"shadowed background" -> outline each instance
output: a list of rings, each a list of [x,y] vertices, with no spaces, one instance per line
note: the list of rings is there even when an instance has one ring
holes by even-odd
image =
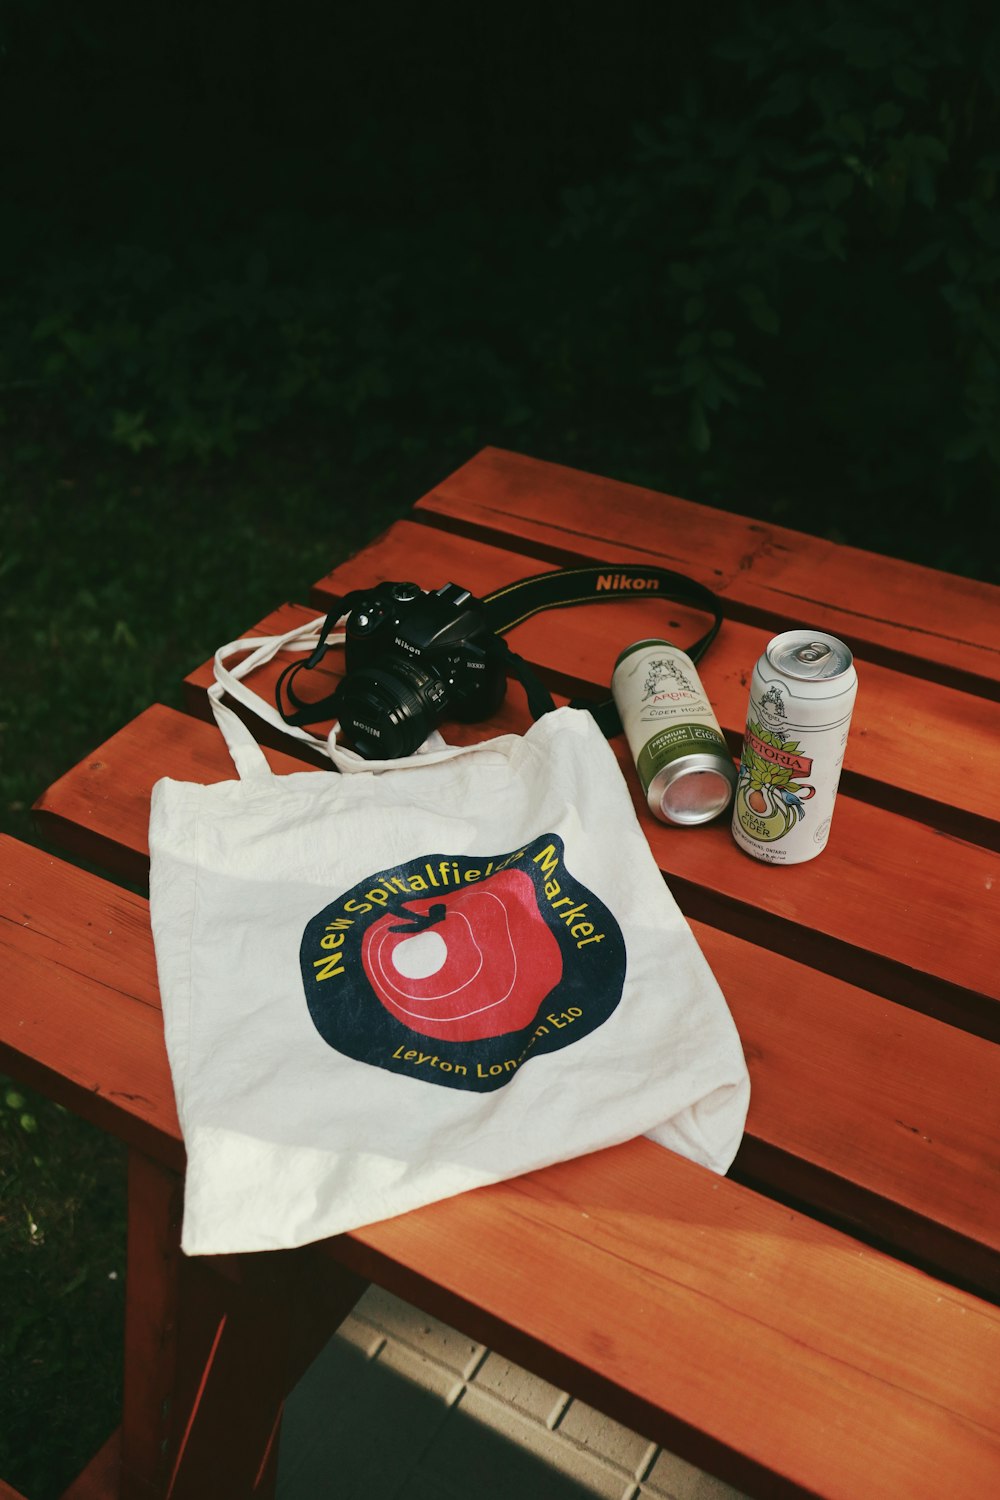
[[[126,4],[121,0],[8,0],[0,18],[0,640],[5,688],[0,728],[0,827],[31,840],[30,803],[48,783],[153,699],[177,704],[184,672],[402,514],[427,488],[488,442],[801,529],[994,582],[1000,431],[1000,207],[1000,22],[972,1],[823,0],[815,5],[536,4],[374,3],[364,8],[271,0]],[[116,1149],[10,1082],[0,1096],[0,1472],[40,1500],[56,1492],[104,1436],[116,1412],[123,1263],[121,1164]]]

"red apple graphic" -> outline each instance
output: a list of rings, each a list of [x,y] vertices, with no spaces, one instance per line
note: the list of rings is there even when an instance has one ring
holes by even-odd
[[[522,1029],[532,1023],[542,1002],[563,976],[560,947],[539,911],[534,884],[524,872],[507,869],[467,887],[406,901],[404,912],[386,912],[370,926],[364,936],[361,956],[365,973],[382,1004],[410,1029],[442,1040],[462,1042],[494,1037]]]

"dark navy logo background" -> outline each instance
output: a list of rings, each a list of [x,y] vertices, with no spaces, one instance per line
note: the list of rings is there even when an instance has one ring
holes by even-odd
[[[364,880],[329,904],[308,923],[301,942],[300,961],[308,1010],[320,1034],[331,1047],[359,1061],[447,1087],[485,1092],[502,1086],[531,1058],[555,1051],[593,1032],[613,1013],[621,998],[626,968],[625,942],[612,912],[565,867],[562,839],[547,833],[508,854],[481,857],[428,854]]]

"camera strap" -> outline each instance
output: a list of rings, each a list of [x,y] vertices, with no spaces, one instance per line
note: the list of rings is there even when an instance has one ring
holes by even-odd
[[[718,633],[723,617],[720,600],[710,589],[683,574],[650,565],[596,563],[556,570],[519,579],[479,598],[495,644],[495,650],[507,674],[522,683],[533,719],[553,709],[555,702],[530,665],[503,640],[507,632],[540,612],[555,608],[615,600],[654,599],[684,603],[712,616],[712,624],[686,651],[693,661],[698,661]],[[316,701],[302,700],[292,686],[299,672],[312,670],[326,654],[339,621],[359,602],[370,594],[370,590],[355,590],[332,600],[315,648],[307,660],[292,663],[283,670],[276,685],[276,702],[284,722],[299,728],[336,715],[336,692]],[[613,698],[600,701],[571,700],[571,707],[589,710],[607,738],[622,731]]]
[[[560,607],[624,599],[659,599],[684,603],[712,615],[712,625],[686,650],[692,661],[697,662],[718,634],[723,618],[720,600],[709,588],[682,574],[655,566],[597,563],[532,575],[482,596],[481,600],[489,625],[498,637],[542,611]],[[527,663],[508,648],[508,667],[525,689],[531,714],[536,718],[554,706],[552,699]],[[622,726],[613,698],[601,701],[571,700],[571,707],[589,709],[608,739],[621,731]]]
[[[330,640],[340,619],[368,594],[371,590],[354,590],[332,601],[318,638],[317,644],[306,660],[291,663],[283,669],[276,683],[275,699],[278,710],[286,723],[295,727],[303,727],[336,716],[336,691],[318,700],[303,700],[294,691],[293,682],[300,672],[311,670],[317,666],[333,642]],[[292,709],[285,708],[285,697],[292,704]]]

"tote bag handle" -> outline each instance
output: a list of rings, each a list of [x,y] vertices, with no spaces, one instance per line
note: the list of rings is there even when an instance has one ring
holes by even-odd
[[[244,638],[223,645],[216,651],[213,664],[215,680],[207,691],[214,717],[230,751],[240,779],[257,780],[270,777],[272,773],[262,750],[247,724],[223,698],[224,694],[288,736],[308,744],[329,757],[328,741],[305,730],[285,724],[277,710],[241,680],[283,650],[308,652],[315,648],[326,617],[322,616],[280,635]],[[249,653],[233,667],[226,665],[230,658],[244,652]]]
[[[368,760],[336,742],[340,724],[335,722],[327,737],[315,735],[304,728],[287,723],[274,704],[254,692],[242,679],[284,650],[312,653],[320,642],[321,633],[329,629],[329,616],[319,616],[280,635],[244,638],[225,644],[216,651],[213,662],[214,680],[207,692],[215,720],[225,740],[241,781],[269,780],[272,774],[263,751],[246,722],[224,699],[224,694],[285,735],[308,745],[330,760],[339,772],[358,773],[427,765],[479,750],[482,746],[449,746],[435,729],[415,754],[399,760]],[[333,634],[327,638],[327,644],[343,644],[342,620]],[[230,658],[243,652],[249,653],[233,667],[226,665]]]

